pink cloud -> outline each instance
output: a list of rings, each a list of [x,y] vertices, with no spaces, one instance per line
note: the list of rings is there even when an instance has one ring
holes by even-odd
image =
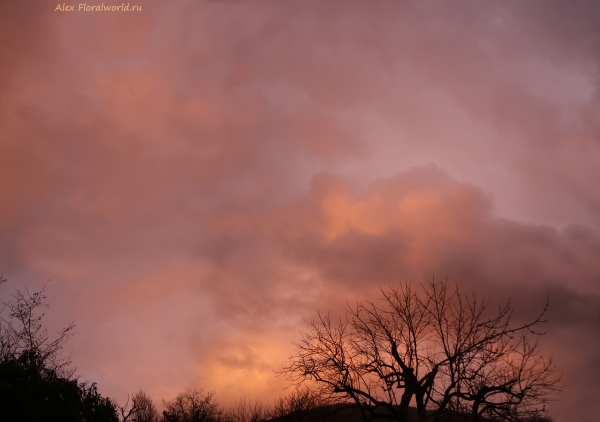
[[[569,390],[556,412],[556,420],[585,419],[598,412],[597,404],[585,395],[599,369],[596,360],[600,261],[598,171],[597,6],[582,3],[536,2],[513,4],[414,2],[145,2],[141,14],[56,14],[50,1],[34,5],[17,1],[0,6],[0,35],[7,40],[0,48],[0,270],[12,282],[38,284],[50,278],[51,326],[77,318],[76,364],[85,378],[98,380],[101,391],[120,399],[142,387],[156,397],[169,398],[190,385],[216,390],[224,402],[250,392],[277,397],[285,381],[272,375],[289,353],[303,320],[320,309],[341,312],[347,302],[377,297],[379,288],[392,282],[429,280],[432,273],[503,301],[512,296],[518,318],[530,318],[551,294],[547,344],[564,367]]]

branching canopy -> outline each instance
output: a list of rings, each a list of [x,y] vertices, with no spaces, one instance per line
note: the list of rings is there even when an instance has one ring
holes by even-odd
[[[299,385],[308,382],[316,384],[323,396],[357,404],[366,420],[385,418],[401,421],[409,421],[409,406],[415,404],[419,418],[423,420],[433,412],[439,416],[452,412],[470,415],[471,421],[479,421],[482,415],[500,420],[514,421],[543,415],[552,396],[560,390],[558,372],[551,359],[543,355],[538,344],[539,327],[545,320],[546,306],[535,320],[524,324],[512,324],[510,303],[492,312],[489,299],[480,300],[475,293],[466,296],[456,287],[451,289],[446,282],[433,281],[417,292],[408,285],[382,290],[382,299],[379,303],[365,302],[347,308],[345,317],[333,321],[329,314],[318,313],[317,318],[308,321],[308,330],[301,333],[301,339],[296,344],[296,352],[280,372]]]

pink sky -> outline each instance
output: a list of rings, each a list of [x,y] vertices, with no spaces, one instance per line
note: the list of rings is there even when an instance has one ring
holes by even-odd
[[[552,413],[557,422],[588,420],[600,414],[596,388],[600,379],[600,102],[600,6],[591,1],[269,1],[137,0],[142,12],[58,12],[53,1],[16,1],[0,3],[0,271],[9,281],[0,292],[3,298],[24,285],[34,288],[49,280],[47,322],[55,329],[75,319],[78,332],[70,343],[81,378],[97,381],[101,392],[122,401],[140,387],[156,398],[169,398],[191,385],[215,391],[221,403],[243,395],[277,397],[287,383],[272,372],[282,366],[303,323],[320,309],[339,313],[347,302],[376,298],[380,287],[396,282],[422,283],[435,274],[503,301],[511,298],[518,318],[531,318],[550,296],[550,320],[544,345],[563,369],[566,392]]]

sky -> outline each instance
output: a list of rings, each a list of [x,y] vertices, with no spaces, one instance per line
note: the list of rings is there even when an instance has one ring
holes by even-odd
[[[541,344],[562,370],[565,391],[550,413],[557,422],[596,420],[600,407],[597,396],[600,371],[600,3],[595,1],[521,0],[486,1],[132,0],[142,11],[125,12],[57,11],[57,3],[46,0],[1,1],[0,7],[0,271],[8,280],[0,291],[5,301],[15,289],[45,287],[50,305],[44,316],[51,331],[76,321],[76,334],[69,343],[80,379],[97,381],[100,392],[122,402],[141,387],[155,399],[168,399],[190,386],[216,391],[220,403],[245,396],[278,397],[288,383],[273,373],[285,363],[305,322],[320,310],[341,314],[347,303],[378,298],[380,289],[394,283],[425,283],[434,276],[514,306],[516,322],[535,318],[549,297],[547,332]]]

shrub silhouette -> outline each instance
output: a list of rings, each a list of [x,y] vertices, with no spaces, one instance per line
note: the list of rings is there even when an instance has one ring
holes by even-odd
[[[79,383],[73,376],[73,371],[69,368],[70,356],[64,357],[60,355],[64,344],[72,334],[74,324],[70,324],[58,333],[56,339],[50,339],[43,325],[43,313],[39,315],[39,308],[47,307],[45,300],[44,290],[30,294],[27,288],[24,292],[19,290],[13,295],[13,302],[2,302],[0,313],[0,420],[8,422],[83,422],[117,422],[116,404],[108,398],[104,398],[98,393],[96,384]],[[0,276],[0,284],[7,281]]]
[[[163,412],[164,422],[219,422],[222,418],[223,412],[216,402],[213,392],[204,393],[203,390],[189,389],[167,402],[163,402],[165,409]]]
[[[43,360],[33,352],[25,351],[17,358],[3,360],[0,364],[0,419],[9,422],[40,422],[44,421],[81,422],[118,422],[115,406],[111,400],[103,397],[99,394],[95,382],[89,385],[65,378],[57,374],[56,370],[44,367]]]

